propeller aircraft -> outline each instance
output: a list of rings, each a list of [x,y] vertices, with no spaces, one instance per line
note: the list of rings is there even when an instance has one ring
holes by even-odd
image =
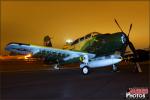
[[[127,48],[128,45],[133,53],[133,55],[136,59],[137,56],[135,50],[135,48],[131,41],[130,42],[129,37],[132,27],[132,23],[130,26],[128,34],[125,34],[120,26],[116,20],[115,18],[115,22],[121,31],[122,32],[118,32],[110,34],[111,33],[102,34],[97,32],[93,32],[86,35],[73,41],[70,45],[67,50],[53,48],[51,47],[39,46],[28,44],[12,42],[8,44],[7,45],[5,49],[8,51],[9,51],[21,54],[31,54],[33,58],[34,57],[37,57],[44,58],[44,62],[45,61],[49,63],[53,63],[55,69],[59,69],[59,66],[64,64],[75,63],[80,63],[80,67],[85,75],[89,73],[91,68],[95,68],[108,66],[112,65],[112,67],[113,71],[117,71],[117,64],[123,60],[126,48]],[[135,62],[139,71],[140,73],[141,71],[139,64]]]

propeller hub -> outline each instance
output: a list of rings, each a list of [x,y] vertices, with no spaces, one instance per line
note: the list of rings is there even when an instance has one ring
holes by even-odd
[[[127,39],[125,34],[122,34],[121,39],[122,43],[125,44],[127,40]]]

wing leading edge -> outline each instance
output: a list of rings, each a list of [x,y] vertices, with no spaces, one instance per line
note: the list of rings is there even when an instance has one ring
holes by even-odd
[[[89,59],[94,58],[95,56],[95,54],[82,52],[80,51],[65,50],[59,49],[46,47],[42,46],[38,46],[29,44],[17,43],[9,43],[6,47],[5,49],[8,51],[13,52],[20,54],[32,54],[34,56],[35,54],[37,58],[39,54],[40,57],[45,56],[49,56],[50,54],[50,57],[55,57],[57,55],[62,58],[62,56],[64,61],[65,61],[79,57],[86,55],[88,55]]]

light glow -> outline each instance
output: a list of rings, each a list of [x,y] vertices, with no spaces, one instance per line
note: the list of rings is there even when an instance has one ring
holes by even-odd
[[[71,44],[73,41],[74,40],[68,39],[66,40],[66,44]]]
[[[27,54],[25,57],[25,59],[29,59],[32,55],[31,54]]]

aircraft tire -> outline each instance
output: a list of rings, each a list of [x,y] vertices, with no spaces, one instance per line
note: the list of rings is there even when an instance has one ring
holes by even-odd
[[[88,66],[84,66],[82,69],[82,73],[85,75],[89,74],[89,67]]]

